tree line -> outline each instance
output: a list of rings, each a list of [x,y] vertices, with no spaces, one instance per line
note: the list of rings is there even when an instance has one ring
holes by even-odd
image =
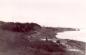
[[[12,31],[17,32],[28,32],[37,30],[41,28],[41,26],[39,24],[35,23],[21,23],[15,22],[17,23],[11,22],[7,22],[9,23],[6,23],[0,26],[1,29]]]

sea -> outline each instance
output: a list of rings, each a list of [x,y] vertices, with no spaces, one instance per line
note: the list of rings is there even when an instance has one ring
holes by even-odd
[[[56,37],[58,38],[65,39],[77,40],[78,41],[86,42],[86,29],[80,29],[80,31],[66,31],[58,33],[57,33]]]

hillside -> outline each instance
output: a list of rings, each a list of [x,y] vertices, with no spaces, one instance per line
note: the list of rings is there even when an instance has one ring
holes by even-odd
[[[74,40],[62,39],[56,38],[56,33],[67,31],[76,31],[76,29],[72,28],[61,28],[63,27],[59,28],[61,27],[56,28],[52,27],[43,27],[38,24],[34,23],[21,23],[5,22],[0,22],[0,55],[85,55],[85,45],[86,43]],[[56,40],[56,42],[53,42],[53,40]],[[72,49],[76,51],[73,51],[70,50]],[[76,50],[80,50],[78,51],[77,52]],[[44,39],[46,40],[41,40]]]

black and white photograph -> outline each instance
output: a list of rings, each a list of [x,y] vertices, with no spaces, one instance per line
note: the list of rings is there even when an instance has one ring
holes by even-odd
[[[86,55],[86,0],[0,0],[0,55]]]

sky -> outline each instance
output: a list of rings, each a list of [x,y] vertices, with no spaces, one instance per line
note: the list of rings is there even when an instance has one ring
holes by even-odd
[[[60,27],[70,27],[81,28],[85,28],[86,30],[86,23],[85,25],[86,21],[86,0],[0,0],[0,21],[6,21],[21,22],[34,22],[44,26]]]
[[[58,33],[60,34],[56,36],[64,39],[66,38],[67,39],[72,39],[77,40],[84,41],[86,42],[85,38],[86,40],[86,0],[0,0],[0,21],[11,22],[34,22],[39,24],[43,26],[59,27],[69,27],[80,28],[81,31],[79,32],[72,32]]]

